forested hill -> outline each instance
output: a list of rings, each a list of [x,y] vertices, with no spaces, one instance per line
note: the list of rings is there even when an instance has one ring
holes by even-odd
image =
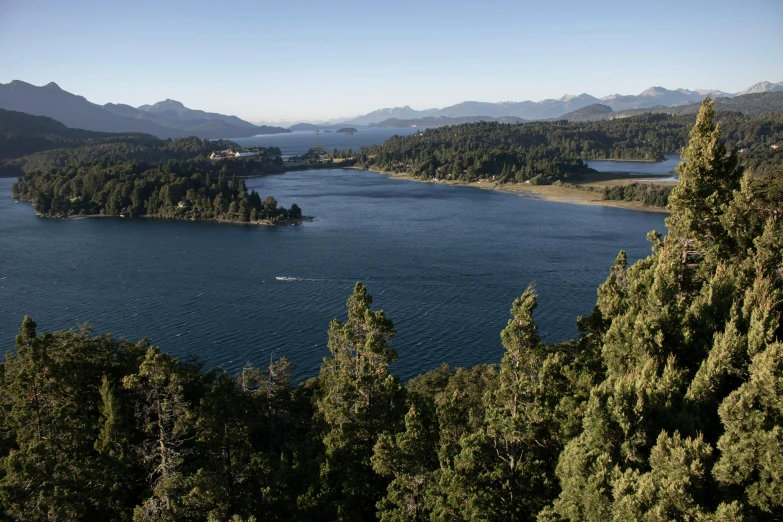
[[[9,159],[17,158],[38,152],[61,148],[72,148],[107,141],[116,142],[122,140],[155,140],[154,136],[136,133],[124,133],[118,134],[72,129],[53,119],[42,116],[36,116],[20,112],[0,109],[0,162]]]
[[[599,116],[605,115],[613,113],[612,108],[606,105],[595,103],[570,112],[553,119],[573,121],[584,121],[592,119],[599,119]]]
[[[468,369],[437,368],[402,384],[393,374],[395,326],[383,311],[374,310],[368,289],[358,283],[347,303],[347,318],[329,323],[327,348],[319,376],[297,385],[291,381],[291,365],[284,358],[264,368],[245,367],[239,376],[208,370],[196,359],[176,360],[144,340],[138,343],[92,335],[88,330],[42,333],[31,318],[24,318],[15,346],[0,365],[0,513],[4,520],[221,521],[244,522],[255,520],[602,522],[610,521],[762,521],[783,519],[783,320],[783,165],[762,184],[751,183],[714,131],[712,107],[707,103],[690,135],[679,182],[671,196],[666,236],[650,232],[651,254],[630,267],[622,250],[597,293],[597,304],[587,317],[578,319],[579,339],[545,345],[536,333],[535,308],[557,308],[557,303],[540,303],[532,286],[511,304],[510,318],[499,339],[506,351],[501,361]]]
[[[694,123],[695,115],[644,114],[639,116],[601,121],[571,122],[563,121],[535,122],[507,125],[491,122],[482,122],[431,129],[404,137],[396,136],[377,146],[362,148],[353,158],[357,166],[407,174],[426,179],[465,180],[491,179],[500,182],[511,181],[537,183],[578,180],[579,175],[589,171],[582,161],[592,159],[613,159],[654,161],[662,160],[665,153],[678,153],[687,144],[688,130]],[[717,119],[729,148],[738,148],[742,164],[757,173],[770,172],[783,160],[783,111],[755,116],[750,116],[735,112],[718,113]],[[345,153],[335,155],[344,157]]]
[[[70,129],[63,124],[51,118],[31,115],[21,112],[0,109],[0,132],[4,133],[33,134],[45,134],[66,135],[70,134]]]

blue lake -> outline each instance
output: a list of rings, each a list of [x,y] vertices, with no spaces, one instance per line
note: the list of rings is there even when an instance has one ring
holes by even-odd
[[[675,168],[681,159],[679,154],[669,154],[665,156],[665,161],[659,162],[620,161],[610,160],[587,160],[585,163],[590,167],[600,172],[615,173],[623,173],[642,176],[654,175],[659,176],[674,173]],[[676,176],[672,176],[664,179],[659,179],[656,181],[675,181],[679,178]]]
[[[419,129],[407,127],[409,128],[362,128],[353,134],[320,131],[318,134],[313,131],[300,131],[284,134],[261,135],[247,138],[235,138],[231,140],[244,147],[255,146],[261,146],[268,147],[275,146],[280,148],[284,156],[299,155],[306,153],[310,148],[318,146],[323,147],[328,153],[334,149],[342,150],[349,147],[355,150],[363,146],[379,144],[395,135],[407,135],[415,133]]]
[[[181,357],[193,352],[234,372],[247,362],[266,365],[271,357],[288,356],[297,366],[297,379],[316,375],[326,349],[328,323],[334,317],[345,318],[345,303],[356,281],[364,281],[379,307],[396,323],[399,360],[393,371],[406,378],[445,363],[462,366],[499,361],[503,351],[499,338],[512,302],[533,281],[541,297],[536,315],[542,337],[550,342],[576,336],[575,318],[588,313],[618,251],[625,248],[633,261],[651,252],[644,235],[651,229],[664,230],[664,214],[547,202],[479,189],[402,181],[371,172],[351,170],[314,170],[250,179],[247,184],[263,196],[273,195],[286,207],[295,202],[316,219],[298,226],[264,227],[142,219],[47,220],[36,217],[31,206],[10,198],[12,180],[0,178],[0,345],[9,350],[24,314],[32,315],[43,332],[89,322],[98,331],[136,339],[146,336],[163,349]]]

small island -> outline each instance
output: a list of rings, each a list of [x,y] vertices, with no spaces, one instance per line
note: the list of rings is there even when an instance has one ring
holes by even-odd
[[[341,128],[334,132],[348,134],[353,134],[359,132],[356,128],[351,128],[345,127],[347,128]]]

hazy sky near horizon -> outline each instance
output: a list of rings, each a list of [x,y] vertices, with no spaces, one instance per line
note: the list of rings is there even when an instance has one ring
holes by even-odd
[[[480,1],[258,1],[74,1],[0,0],[0,83],[17,79],[41,86],[53,80],[64,89],[96,103],[125,103],[136,106],[172,97],[192,108],[237,115],[247,120],[307,120],[354,116],[385,107],[409,105],[417,109],[443,107],[466,100],[497,101],[538,100],[585,92],[599,97],[614,93],[637,94],[651,86],[718,89],[734,93],[760,81],[783,81],[783,0],[707,1]]]

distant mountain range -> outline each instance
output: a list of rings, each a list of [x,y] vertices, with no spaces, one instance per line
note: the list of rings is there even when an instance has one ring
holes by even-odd
[[[64,91],[54,82],[40,87],[16,80],[6,84],[0,84],[0,109],[12,110],[52,118],[71,128],[107,132],[137,132],[151,134],[160,138],[173,138],[193,135],[203,138],[237,138],[263,134],[286,133],[291,131],[285,128],[254,125],[237,117],[189,109],[180,102],[168,99],[153,105],[143,105],[136,108],[129,105],[110,103],[102,106],[88,101],[83,97]]]
[[[390,118],[378,123],[371,124],[370,127],[385,128],[418,127],[438,127],[483,121],[496,121],[502,123],[522,123],[528,121],[520,118],[508,116],[496,118],[487,116],[475,116],[455,118],[442,117],[429,117],[410,119],[406,119]]]
[[[614,111],[610,106],[598,103],[592,104],[551,119],[552,120],[587,121],[622,118],[648,113],[662,113],[674,115],[689,114],[696,114],[700,108],[701,102],[668,107],[661,105],[639,109],[629,109]],[[739,95],[732,97],[719,97],[715,99],[715,106],[717,111],[732,111],[739,112],[752,116],[778,111],[783,111],[783,90],[779,91]],[[497,121],[503,123],[514,123],[528,121],[513,117],[504,117],[496,118],[484,116],[458,118],[430,117],[402,120],[392,118],[370,125],[374,127],[399,128],[404,127],[436,127],[481,121]]]
[[[739,95],[733,97],[723,97],[715,99],[715,110],[720,111],[735,111],[751,116],[755,116],[776,111],[783,111],[783,90]],[[645,113],[661,113],[674,115],[689,114],[696,114],[700,107],[700,102],[669,107],[662,106],[640,109],[629,109],[621,111],[609,111],[605,109],[588,113],[580,114],[579,111],[561,116],[557,119],[566,119],[573,121],[612,119],[634,116]]]
[[[40,87],[16,80],[6,84],[0,84],[0,109],[19,111],[34,115],[51,117],[71,128],[105,132],[137,132],[151,134],[160,138],[170,138],[194,135],[203,138],[237,138],[263,134],[286,133],[292,130],[276,126],[256,125],[237,117],[187,108],[180,102],[169,99],[150,105],[134,106],[112,103],[98,105],[82,97],[63,90],[54,82]],[[700,102],[707,95],[722,101],[749,95],[783,92],[783,82],[773,83],[763,81],[735,94],[714,90],[667,89],[662,87],[652,87],[637,95],[610,95],[599,99],[588,94],[570,95],[536,102],[530,101],[496,103],[468,101],[440,109],[415,110],[408,106],[382,109],[338,123],[295,124],[290,127],[294,130],[310,130],[346,126],[439,126],[478,120],[517,121],[563,118],[568,119],[588,119],[616,117],[642,110],[681,107]]]
[[[548,99],[536,102],[530,101],[493,103],[473,101],[468,101],[440,109],[415,110],[408,106],[380,109],[347,121],[346,124],[361,125],[373,125],[390,119],[405,120],[416,120],[428,118],[505,117],[515,117],[526,120],[535,120],[559,118],[566,114],[594,104],[604,105],[615,111],[652,108],[658,106],[670,107],[700,102],[704,97],[725,98],[755,93],[775,92],[783,90],[783,83],[760,82],[738,93],[728,93],[717,90],[693,90],[681,89],[671,90],[661,87],[652,87],[637,95],[627,95],[615,94],[599,98],[586,94],[576,96],[567,95],[557,99]]]

